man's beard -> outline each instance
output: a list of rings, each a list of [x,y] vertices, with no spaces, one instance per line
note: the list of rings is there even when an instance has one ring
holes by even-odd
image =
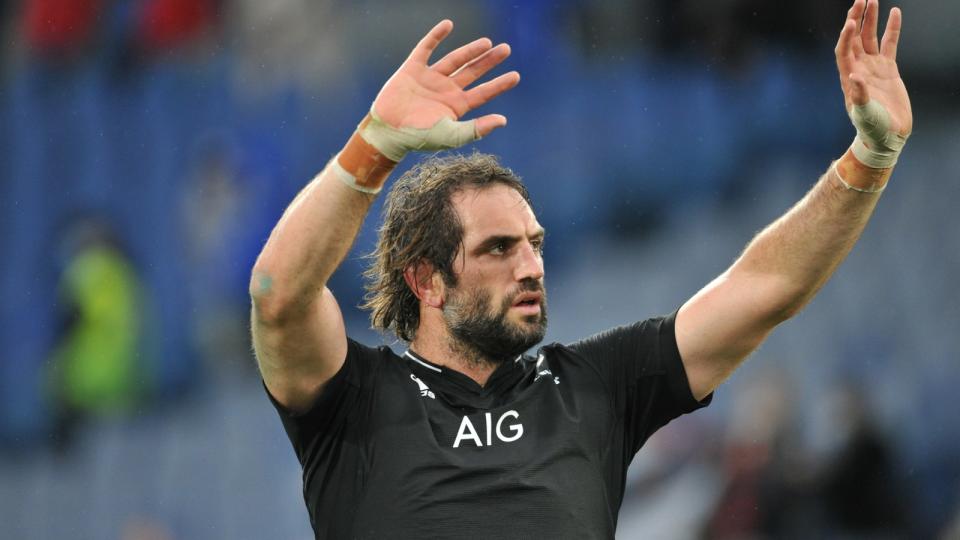
[[[488,290],[476,289],[461,291],[453,289],[450,297],[444,305],[443,313],[451,338],[451,347],[465,356],[468,362],[476,365],[487,364],[498,365],[521,354],[544,338],[547,324],[546,295],[541,283],[533,278],[521,282],[517,290],[506,296],[496,313],[491,311],[491,295]],[[508,313],[518,295],[526,292],[541,292],[540,313],[523,316],[520,323],[508,320]]]

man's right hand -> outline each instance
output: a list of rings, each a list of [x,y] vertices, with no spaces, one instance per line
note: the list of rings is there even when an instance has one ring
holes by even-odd
[[[453,23],[447,19],[439,23],[421,40],[398,70],[386,83],[374,101],[372,108],[375,123],[379,120],[379,129],[385,129],[394,147],[387,155],[413,150],[435,150],[455,147],[484,136],[507,123],[506,116],[491,113],[466,122],[459,121],[463,116],[515,86],[520,80],[519,72],[512,71],[468,89],[477,80],[509,56],[511,47],[504,43],[493,47],[490,38],[480,38],[451,52],[432,65],[428,65],[429,58],[438,45],[453,30]]]
[[[347,337],[341,311],[326,282],[349,251],[373,199],[369,194],[379,191],[396,162],[409,150],[451,148],[482,136],[507,123],[503,115],[491,114],[463,123],[459,118],[516,85],[520,76],[514,71],[466,89],[511,53],[506,43],[495,47],[485,37],[459,48],[431,66],[426,65],[432,52],[452,29],[451,21],[441,21],[420,42],[393,77],[389,79],[374,102],[370,115],[330,165],[305,187],[285,211],[258,258],[251,277],[253,343],[264,382],[279,403],[292,411],[303,412],[311,407],[324,386],[343,366],[347,352]]]

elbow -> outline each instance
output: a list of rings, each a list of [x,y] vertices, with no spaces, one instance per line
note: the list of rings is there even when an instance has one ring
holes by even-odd
[[[280,312],[274,288],[274,280],[271,274],[255,266],[252,271],[249,286],[249,294],[251,299],[252,315],[256,322],[263,323],[270,323],[278,318]]]
[[[741,298],[748,299],[754,318],[764,321],[765,326],[772,328],[798,315],[810,301],[816,290],[787,276],[751,273],[735,273],[730,276],[731,280],[739,285],[734,288],[740,291]]]
[[[796,284],[788,283],[780,283],[765,297],[769,299],[767,303],[767,315],[774,327],[798,315],[806,306],[814,295],[814,291]]]
[[[775,327],[794,317],[802,311],[803,305],[801,304],[789,303],[770,310],[769,311],[766,318],[771,328]]]
[[[249,291],[252,307],[252,316],[258,324],[269,326],[279,326],[304,311],[304,295],[292,293],[288,287],[284,287],[277,281],[272,273],[256,265],[252,272],[249,287]]]

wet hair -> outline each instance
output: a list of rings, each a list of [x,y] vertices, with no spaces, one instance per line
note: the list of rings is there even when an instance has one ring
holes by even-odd
[[[453,205],[453,195],[469,189],[485,189],[497,185],[504,185],[517,191],[532,208],[530,197],[520,178],[508,168],[501,165],[495,156],[475,152],[469,155],[452,154],[430,157],[407,172],[396,182],[388,194],[383,213],[383,222],[375,250],[368,256],[373,261],[364,274],[367,292],[361,307],[370,310],[371,324],[375,329],[392,332],[405,341],[412,342],[420,323],[419,300],[403,278],[408,267],[426,263],[439,272],[447,285],[456,286],[457,280],[453,268],[454,260],[463,243],[463,226]]]

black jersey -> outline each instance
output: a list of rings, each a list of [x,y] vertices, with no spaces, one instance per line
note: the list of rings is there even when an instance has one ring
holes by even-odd
[[[498,366],[484,387],[459,372],[438,366],[408,351],[399,357],[386,347],[372,349],[349,339],[346,361],[308,412],[294,416],[273,400],[303,468],[304,495],[316,538],[613,538],[628,466],[633,456],[653,432],[677,416],[708,404],[710,397],[698,403],[692,396],[676,345],[673,315],[614,329],[570,345],[552,344],[541,348],[536,357],[522,357]]]

